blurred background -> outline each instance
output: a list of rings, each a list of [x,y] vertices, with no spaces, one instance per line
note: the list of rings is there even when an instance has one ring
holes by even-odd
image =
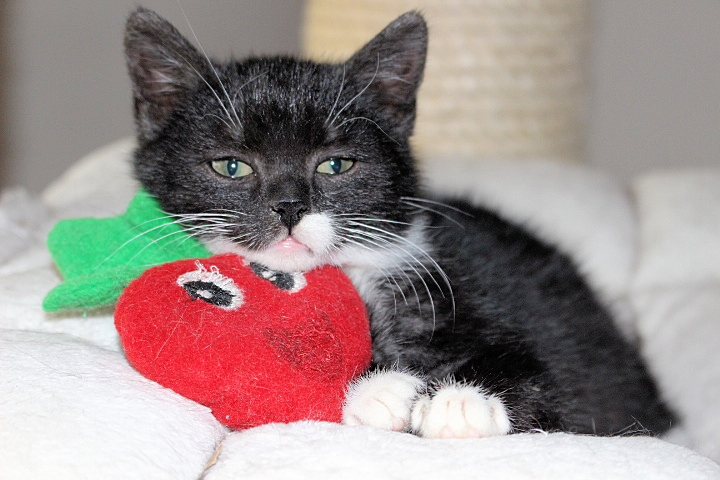
[[[209,3],[187,0],[144,0],[140,3],[159,12],[192,39],[185,15],[206,51],[216,58],[271,53],[305,54],[326,59],[341,59],[405,9],[418,7],[426,14],[431,30],[430,52],[417,132],[419,153],[428,159],[455,155],[480,158],[555,158],[595,165],[625,180],[642,171],[663,167],[720,166],[720,0],[397,0],[285,1],[215,0]],[[137,0],[96,1],[0,0],[0,187],[22,186],[35,194],[87,152],[133,133],[130,90],[122,50],[123,23]]]

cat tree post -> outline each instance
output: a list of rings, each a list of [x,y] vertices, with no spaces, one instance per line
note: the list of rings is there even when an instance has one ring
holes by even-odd
[[[414,8],[424,13],[430,29],[430,43],[425,78],[420,94],[414,146],[421,158],[499,159],[508,158],[532,159],[550,158],[568,161],[581,161],[584,136],[584,115],[587,93],[585,64],[589,9],[587,0],[308,0],[304,32],[305,52],[313,59],[338,60],[348,57],[398,15]]]

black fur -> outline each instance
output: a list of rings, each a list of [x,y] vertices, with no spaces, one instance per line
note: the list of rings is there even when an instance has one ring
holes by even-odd
[[[452,281],[453,297],[435,295],[435,323],[425,301],[421,312],[410,304],[396,315],[383,321],[385,331],[376,345],[381,353],[374,358],[381,364],[396,362],[402,367],[419,368],[433,378],[442,379],[448,375],[480,383],[492,392],[498,393],[510,406],[515,431],[537,429],[602,434],[661,432],[668,428],[671,419],[635,350],[623,340],[609,316],[580,277],[569,258],[488,211],[458,201],[447,203],[465,213],[448,209],[432,216],[431,231],[433,245],[442,245],[434,257]]]
[[[136,176],[171,215],[223,212],[227,224],[216,228],[203,217],[195,217],[187,224],[202,237],[221,237],[249,254],[265,250],[284,235],[291,234],[302,219],[316,213],[331,217],[338,232],[328,258],[351,271],[365,270],[354,278],[371,312],[374,362],[381,367],[411,368],[439,381],[449,377],[478,384],[501,396],[510,410],[514,432],[537,428],[592,433],[663,432],[672,421],[637,353],[617,332],[611,319],[582,280],[568,257],[490,212],[458,201],[425,208],[409,143],[415,117],[415,95],[422,78],[427,40],[426,24],[418,13],[404,14],[344,64],[316,63],[288,58],[259,58],[212,64],[164,20],[142,7],[129,17],[126,35],[126,51],[133,84],[139,145],[135,161]],[[400,247],[405,264],[386,263],[374,271],[358,254],[342,256],[356,246],[369,254]],[[237,159],[250,165],[254,173],[240,178],[223,177],[211,169],[212,162],[228,158]],[[316,167],[329,158],[352,159],[352,168],[339,175],[317,174]],[[432,262],[409,237],[426,246]]]

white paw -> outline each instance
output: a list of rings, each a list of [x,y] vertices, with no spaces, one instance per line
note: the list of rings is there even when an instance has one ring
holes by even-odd
[[[428,438],[476,438],[507,434],[511,429],[511,423],[506,409],[502,401],[497,396],[484,394],[480,388],[473,386],[453,384],[442,386],[432,397],[425,395],[421,396],[414,406],[411,416],[411,425],[413,430],[423,437]]]
[[[395,431],[402,431],[408,426],[412,407],[417,398],[419,389],[423,388],[425,384],[423,380],[410,374],[396,371],[380,371],[360,378],[351,385],[347,394],[343,411],[343,423],[347,425],[365,425]]]

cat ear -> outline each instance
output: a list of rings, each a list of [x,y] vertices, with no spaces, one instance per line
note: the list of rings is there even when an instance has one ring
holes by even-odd
[[[170,115],[187,96],[187,93],[195,89],[205,74],[208,63],[192,45],[167,21],[152,11],[139,6],[129,17],[126,26],[124,44],[129,73],[133,84],[136,124],[141,140],[147,141],[155,137],[162,128]]]
[[[397,131],[406,136],[411,136],[414,124],[416,95],[422,79],[427,49],[427,27],[421,14],[412,10],[397,18],[352,57],[347,63],[349,73],[357,80],[359,89],[367,86],[382,114],[389,117]]]

